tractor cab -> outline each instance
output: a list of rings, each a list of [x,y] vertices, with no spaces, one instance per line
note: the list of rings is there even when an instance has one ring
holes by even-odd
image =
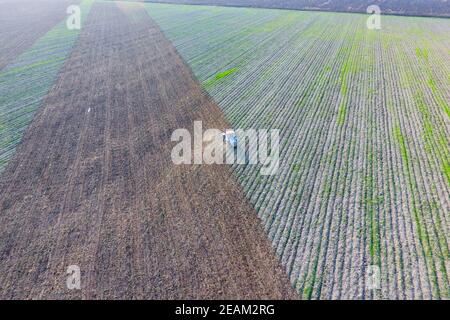
[[[228,129],[222,134],[223,136],[223,141],[228,143],[231,147],[236,148],[237,148],[237,141],[238,143],[237,137],[233,129]]]

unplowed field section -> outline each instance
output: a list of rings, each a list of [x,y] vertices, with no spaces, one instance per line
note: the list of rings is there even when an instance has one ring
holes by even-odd
[[[192,128],[193,120],[203,120],[203,127],[225,128],[227,125],[219,109],[202,90],[175,50],[141,7],[123,7],[110,3],[95,3],[72,54],[64,66],[56,83],[46,98],[13,157],[3,173],[0,184],[0,298],[291,298],[295,296],[280,267],[256,215],[226,166],[174,166],[171,161],[171,133],[178,128]],[[81,270],[81,290],[68,291],[66,287],[66,270],[69,265],[78,265]]]
[[[23,0],[0,0],[0,23],[1,27],[0,34],[0,70],[8,63],[33,44],[37,39],[43,35],[66,16],[66,9],[72,3],[78,3],[78,0],[41,0],[37,1]]]

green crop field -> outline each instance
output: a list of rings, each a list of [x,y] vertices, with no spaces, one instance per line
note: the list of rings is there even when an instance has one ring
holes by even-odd
[[[307,298],[449,298],[450,155],[449,150],[450,134],[450,21],[446,19],[410,17],[382,17],[381,30],[369,30],[366,26],[367,14],[319,13],[258,9],[146,4],[147,12],[160,26],[235,128],[277,128],[281,130],[281,163],[279,172],[274,176],[259,176],[259,167],[252,165],[234,165],[234,172],[257,211],[273,244],[297,291]],[[364,291],[365,272],[369,265],[379,265],[381,272],[381,290]]]

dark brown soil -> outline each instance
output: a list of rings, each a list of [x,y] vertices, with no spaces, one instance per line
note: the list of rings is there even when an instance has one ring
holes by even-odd
[[[42,36],[58,23],[68,16],[66,12],[68,6],[80,2],[77,0],[0,0],[0,69],[1,69],[23,52],[34,44],[35,41]]]
[[[170,153],[173,143],[169,140],[174,129],[186,127],[192,129],[193,120],[202,120],[204,128],[213,127],[221,129],[228,127],[219,109],[203,91],[173,47],[138,4],[95,3],[71,56],[24,137],[15,155],[0,179],[0,298],[145,298],[149,299],[174,298],[297,298],[279,264],[257,216],[226,165],[177,166],[172,164]],[[70,264],[81,267],[81,290],[66,289],[67,268]]]

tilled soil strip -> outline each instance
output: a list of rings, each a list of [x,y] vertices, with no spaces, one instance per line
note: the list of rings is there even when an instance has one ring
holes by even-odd
[[[178,128],[192,129],[194,120],[202,120],[204,129],[211,127],[223,129],[228,127],[220,110],[203,91],[174,48],[140,6],[95,3],[72,54],[24,137],[22,143],[0,179],[0,298],[7,298],[241,298],[297,298],[268,241],[256,214],[225,165],[175,166],[171,160],[171,133]],[[81,272],[81,290],[68,290],[66,286],[68,265],[79,265]]]

